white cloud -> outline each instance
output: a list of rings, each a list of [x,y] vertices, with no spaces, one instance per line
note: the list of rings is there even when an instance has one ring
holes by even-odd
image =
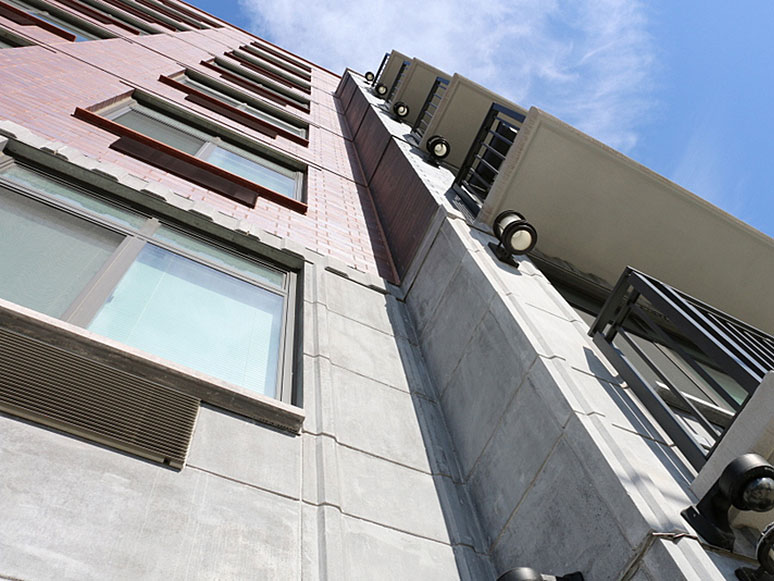
[[[645,7],[635,0],[588,0],[573,3],[554,0],[493,0],[478,4],[463,0],[429,0],[423,4],[407,0],[318,0],[239,0],[251,19],[254,32],[338,73],[349,67],[362,72],[376,69],[384,53],[392,49],[417,57],[451,73],[458,72],[526,107],[538,106],[617,148],[629,153],[637,144],[638,128],[654,118],[653,82],[655,50],[648,34]]]

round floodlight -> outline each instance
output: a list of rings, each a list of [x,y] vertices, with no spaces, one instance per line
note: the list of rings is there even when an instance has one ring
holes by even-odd
[[[750,510],[758,512],[765,512],[774,507],[774,480],[770,477],[759,477],[750,481],[742,493],[742,502]]]
[[[446,139],[439,135],[434,135],[428,139],[426,146],[427,150],[435,160],[441,160],[447,157],[450,152],[450,145]]]
[[[525,254],[534,248],[537,242],[537,231],[522,215],[512,210],[506,210],[498,215],[494,222],[493,229],[495,235],[508,253],[513,254]]]
[[[367,82],[371,82],[374,81],[375,77],[374,73],[370,71],[367,71],[364,76]]]
[[[519,567],[510,570],[498,577],[497,581],[543,581],[542,575],[533,569],[526,567]]]
[[[377,84],[374,90],[377,96],[384,98],[387,94],[388,92],[388,88],[385,84],[380,83],[378,84]]]
[[[394,113],[397,117],[401,119],[406,117],[409,113],[409,108],[407,104],[402,101],[398,101],[393,105],[392,109]]]
[[[759,455],[751,453],[738,457],[728,465],[721,475],[718,482],[721,490],[734,507],[741,510],[750,510],[758,512],[765,512],[774,508],[774,467]]]

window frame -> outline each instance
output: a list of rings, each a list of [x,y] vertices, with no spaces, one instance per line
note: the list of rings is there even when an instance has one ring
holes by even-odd
[[[91,4],[86,0],[56,0],[58,3],[87,16],[103,24],[108,24],[122,29],[130,34],[139,36],[157,33],[159,31],[149,31],[147,25],[138,25],[133,21],[137,19],[129,19],[125,13],[119,13],[120,11],[107,9],[108,5],[96,3]]]
[[[180,21],[174,19],[149,6],[140,3],[133,0],[105,0],[115,6],[119,6],[123,9],[129,8],[145,15],[149,22],[157,23],[162,23],[167,27],[174,31],[181,32],[196,30]]]
[[[204,65],[219,71],[225,71],[242,78],[254,84],[258,85],[270,94],[273,99],[279,102],[293,106],[305,112],[309,112],[311,102],[309,98],[289,87],[274,81],[268,76],[256,70],[250,68],[235,58],[231,57],[227,54],[223,57],[219,56],[200,63]]]
[[[102,39],[117,38],[118,35],[99,26],[73,13],[52,4],[35,0],[4,0],[5,4],[24,12],[36,20],[44,23],[51,27],[64,32],[66,36],[44,26],[39,26],[71,42],[83,42]],[[79,36],[84,39],[81,41],[77,40]]]
[[[139,17],[128,10],[124,10],[102,0],[80,0],[80,2],[96,11],[101,12],[126,24],[139,30],[139,35],[147,35],[160,34],[162,31],[156,28],[146,20]],[[169,30],[173,30],[170,26]]]
[[[79,292],[58,320],[86,329],[118,285],[145,246],[149,244],[269,292],[283,297],[276,377],[276,392],[274,397],[264,395],[245,386],[233,384],[240,389],[296,406],[297,395],[294,374],[294,361],[298,355],[296,340],[300,272],[293,267],[273,261],[241,246],[202,232],[168,215],[94,191],[93,187],[23,158],[0,153],[0,187],[11,193],[40,203],[58,212],[63,212],[125,237],[91,279],[84,284]],[[77,192],[117,208],[132,212],[145,218],[141,226],[136,227],[118,222],[93,210],[86,209],[67,199],[18,182],[4,176],[5,171],[14,165],[27,169],[53,181],[61,183]],[[238,269],[175,244],[153,237],[162,225],[219,251],[284,275],[282,285],[276,285],[246,275]],[[202,373],[173,360],[167,360],[196,374]]]
[[[178,90],[187,93],[187,99],[258,131],[273,137],[281,135],[306,147],[309,143],[309,123],[272,107],[262,101],[235,89],[209,76],[189,69],[171,76],[160,75],[159,81]],[[251,109],[257,110],[270,119],[267,120],[254,114]],[[294,128],[299,132],[294,132],[284,127],[289,126]],[[221,95],[233,103],[215,95]]]
[[[270,45],[263,39],[258,39],[261,41],[252,41],[251,45],[264,51],[286,62],[291,65],[296,67],[310,74],[311,75],[313,68],[306,62],[305,62],[296,55],[292,55],[281,49],[275,45]]]
[[[237,69],[238,67],[225,66],[214,59],[200,61],[200,65],[209,69],[217,73],[220,78],[233,84],[285,107],[292,107],[304,113],[310,113],[310,104],[304,105],[287,98],[276,92],[270,87],[264,84],[262,80],[247,76]]]
[[[263,58],[252,53],[245,49],[246,44],[238,49],[231,50],[225,55],[235,60],[244,66],[281,84],[302,92],[308,95],[311,94],[311,84],[308,80],[300,78],[298,74],[290,72]]]
[[[294,75],[307,83],[312,82],[311,67],[302,68],[289,60],[276,56],[257,43],[254,42],[240,47],[241,50],[254,56],[286,72]]]
[[[120,137],[110,144],[110,148],[130,156],[206,188],[250,207],[255,207],[257,199],[261,197],[303,214],[307,212],[308,207],[304,200],[306,189],[308,165],[246,136],[239,132],[144,92],[134,88],[134,90],[85,109],[78,107],[72,115]],[[255,163],[271,169],[271,163],[295,174],[295,197],[290,197],[162,142],[114,121],[114,117],[130,109],[133,103],[154,111],[173,120],[177,124],[189,127],[188,135],[201,139],[197,132],[208,134],[212,137],[222,139],[216,145],[228,144],[264,161]],[[227,146],[223,148],[239,155]],[[185,131],[173,123],[172,127]],[[243,158],[252,161],[249,156]]]

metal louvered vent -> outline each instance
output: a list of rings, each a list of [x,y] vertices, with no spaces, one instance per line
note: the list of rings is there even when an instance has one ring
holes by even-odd
[[[181,469],[186,459],[200,400],[62,349],[0,328],[0,409],[69,433]]]

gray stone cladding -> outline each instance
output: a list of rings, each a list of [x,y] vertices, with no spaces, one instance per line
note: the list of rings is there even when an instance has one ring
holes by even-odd
[[[515,566],[528,566],[555,575],[581,570],[587,580],[690,580],[734,579],[734,569],[749,562],[707,550],[680,515],[681,510],[697,500],[688,487],[696,474],[588,338],[586,325],[537,268],[525,257],[518,270],[497,261],[486,244],[495,239],[480,229],[482,225],[469,223],[454,206],[450,171],[427,164],[402,125],[395,121],[355,75],[341,82],[358,84],[349,106],[358,106],[357,99],[367,101],[406,157],[405,171],[417,171],[440,208],[401,286],[400,297],[405,300],[429,376],[436,390],[441,414],[451,436],[464,488],[472,498],[497,574]]]

